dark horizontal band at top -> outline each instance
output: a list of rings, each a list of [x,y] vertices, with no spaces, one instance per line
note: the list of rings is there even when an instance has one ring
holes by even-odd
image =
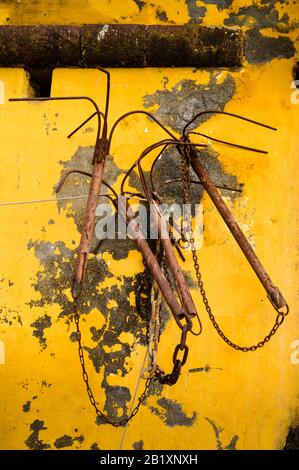
[[[68,26],[60,25],[16,26],[6,25],[0,27],[0,67],[93,67],[97,66],[110,67],[182,67],[186,66],[202,68],[215,67],[239,67],[242,63],[242,32],[238,29],[234,29],[223,27],[211,27],[196,25],[156,25],[148,26],[144,25],[106,24],[96,25]]]

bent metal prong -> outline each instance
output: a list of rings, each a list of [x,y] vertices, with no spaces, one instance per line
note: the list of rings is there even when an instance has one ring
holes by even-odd
[[[187,283],[174,251],[176,248],[181,258],[185,259],[181,249],[186,245],[191,248],[196,277],[205,308],[214,327],[219,335],[230,347],[243,352],[254,351],[264,346],[278,330],[289,310],[286,302],[279,289],[275,287],[232,214],[217,189],[238,192],[243,190],[214,184],[204,166],[201,150],[207,147],[207,141],[245,151],[267,154],[266,150],[258,149],[222,140],[194,130],[188,132],[188,128],[202,116],[208,114],[221,114],[272,130],[277,129],[248,118],[228,112],[207,110],[197,114],[185,125],[181,137],[177,137],[152,114],[144,110],[135,110],[127,112],[119,117],[108,132],[108,121],[110,90],[110,76],[108,70],[97,68],[107,76],[105,112],[100,111],[95,101],[87,96],[38,98],[16,98],[9,101],[31,101],[88,100],[96,110],[66,137],[71,138],[75,133],[94,117],[98,117],[98,125],[92,161],[93,168],[91,173],[78,169],[71,169],[64,173],[55,188],[58,193],[68,177],[74,172],[91,178],[84,220],[73,278],[72,291],[74,306],[74,317],[78,342],[78,351],[84,380],[89,399],[98,417],[106,423],[116,426],[124,426],[135,416],[141,404],[146,398],[151,380],[159,380],[161,384],[175,385],[188,356],[189,349],[187,341],[188,332],[198,335],[202,332],[201,320],[196,308]],[[151,276],[155,292],[159,289],[181,332],[180,341],[174,349],[172,360],[173,364],[172,371],[166,375],[158,365],[156,354],[160,323],[157,319],[158,312],[155,310],[155,343],[149,355],[153,362],[149,366],[144,389],[130,415],[118,420],[112,420],[100,410],[90,386],[85,364],[85,359],[80,328],[79,300],[84,286],[84,279],[95,228],[96,210],[100,196],[105,196],[111,201],[116,211],[121,213],[135,243]],[[189,202],[189,194],[190,184],[200,184],[207,192],[266,291],[273,306],[277,311],[275,324],[263,340],[251,346],[240,346],[232,341],[223,333],[212,312],[204,288],[194,243],[194,238],[191,227],[187,237],[183,231],[178,245],[173,244],[165,221],[159,207],[163,200],[163,188],[173,182],[182,183],[184,204]],[[114,188],[103,179],[106,158],[109,154],[113,137],[119,123],[133,115],[144,115],[155,123],[167,134],[167,138],[155,143],[144,149],[139,157],[127,171],[122,179],[120,193],[124,197],[120,198]],[[160,258],[153,252],[148,241],[144,236],[129,201],[133,196],[141,199],[153,210],[155,223],[159,236]],[[175,147],[179,152],[181,173],[181,178],[170,178],[157,186],[154,181],[153,172],[156,164],[160,157],[165,158],[164,153],[166,149]],[[144,194],[125,190],[126,181],[135,169],[137,169]],[[143,159],[159,148],[159,154],[153,160],[149,174],[149,184],[146,179],[142,166]],[[190,135],[197,135],[206,141],[198,143],[191,142]],[[200,329],[194,333],[192,321],[196,316]],[[173,219],[170,223],[171,230],[181,231]],[[199,180],[189,178],[191,167]],[[101,194],[102,185],[106,186],[111,193]]]

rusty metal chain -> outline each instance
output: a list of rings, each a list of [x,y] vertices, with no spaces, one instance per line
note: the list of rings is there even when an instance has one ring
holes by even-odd
[[[141,376],[145,379],[155,376],[157,365],[157,358],[158,348],[160,337],[160,318],[162,299],[162,294],[158,286],[157,282],[153,279],[152,283],[150,299],[151,314],[149,319],[147,331],[148,341],[148,358],[147,365],[144,369]],[[157,259],[159,259],[159,263],[161,266],[164,258],[164,252],[161,246],[160,240],[157,240],[156,253]]]
[[[132,411],[128,417],[118,420],[112,420],[106,415],[98,408],[97,403],[92,390],[89,383],[89,378],[86,369],[85,363],[84,352],[82,344],[82,337],[80,329],[80,318],[78,308],[77,301],[74,302],[75,308],[74,317],[76,326],[76,330],[78,345],[78,350],[82,373],[83,378],[86,388],[89,399],[96,412],[96,414],[105,424],[109,424],[115,427],[125,426],[137,413],[141,404],[145,401],[149,388],[151,382],[151,378],[146,379],[144,389],[140,396],[139,396],[137,404]]]
[[[149,300],[151,288],[151,283],[149,270],[145,265],[145,270],[141,273],[137,274],[136,279],[135,299],[136,303],[136,309],[141,318],[145,320],[148,320],[150,316]]]
[[[192,330],[192,322],[187,313],[182,313],[181,318],[177,322],[178,325],[182,332],[181,335],[180,343],[178,343],[174,349],[172,361],[173,363],[173,368],[170,373],[166,374],[156,362],[155,365],[155,375],[152,377],[157,380],[162,384],[166,384],[170,386],[176,384],[177,381],[180,375],[181,369],[186,362],[189,350],[189,349],[186,343],[187,333]],[[164,273],[170,285],[173,285],[171,280],[167,269],[167,265],[165,259],[165,253],[163,252],[161,256],[160,263]],[[183,359],[178,359],[179,351],[183,351]],[[181,323],[185,319],[185,324]]]
[[[149,321],[148,330],[148,361],[147,366],[142,373],[142,377],[146,379],[154,376],[157,366],[157,358],[158,348],[160,336],[160,315],[162,296],[161,292],[158,287],[155,281],[153,283],[151,295],[151,317]]]
[[[218,334],[228,345],[236,350],[244,352],[251,352],[255,351],[259,348],[262,348],[273,336],[282,324],[289,311],[288,305],[285,312],[281,312],[274,307],[276,309],[277,313],[276,319],[274,325],[269,332],[262,340],[255,344],[250,346],[241,346],[235,343],[228,338],[220,327],[213,314],[207,298],[201,274],[193,237],[191,234],[189,241],[191,246],[193,263],[198,285],[206,311],[207,311],[209,318]],[[182,149],[182,154],[186,153],[188,157],[182,157],[181,162],[182,168],[190,159],[190,148],[188,146]],[[186,193],[187,195],[186,199],[189,203],[189,189],[183,178],[184,192],[184,198]],[[184,168],[182,174],[186,175],[186,171]]]
[[[192,248],[192,256],[196,275],[198,284],[205,308],[212,323],[215,329],[219,335],[228,345],[236,350],[244,352],[251,352],[263,347],[271,338],[276,332],[283,322],[285,317],[288,313],[288,309],[284,312],[278,312],[274,325],[268,334],[260,341],[254,345],[248,346],[242,346],[238,345],[230,340],[224,333],[217,322],[213,314],[208,302],[202,279],[198,262],[198,258],[196,252],[194,248]],[[191,239],[191,246],[194,245],[194,241],[193,243]]]
[[[187,335],[188,331],[190,331],[192,324],[188,318],[188,317],[185,313],[185,318],[188,322],[182,326],[181,330],[182,330],[181,336],[180,343],[178,343],[174,350],[172,361],[173,361],[173,368],[170,374],[165,374],[163,370],[158,366],[156,370],[156,376],[161,384],[174,385],[177,381],[180,375],[181,369],[186,362],[189,352],[189,348],[186,343]],[[177,358],[181,351],[183,355],[181,359]]]
[[[172,359],[173,365],[172,371],[167,374],[156,364],[156,377],[161,384],[174,385],[177,381],[180,375],[181,369],[186,363],[189,351],[189,347],[186,343],[188,331],[192,332],[192,322],[188,314],[185,311],[177,322],[178,325],[181,330],[181,335],[180,342],[175,346]],[[184,190],[183,200],[184,204],[188,202],[189,188],[190,184],[189,171],[190,164],[189,155],[182,151],[181,155],[187,156],[185,161],[182,156],[181,167],[182,177],[184,184],[183,186]],[[181,231],[184,237],[185,230],[184,226],[186,219],[182,218],[181,223]],[[167,270],[167,266],[162,262],[164,269],[164,273],[170,283],[170,279]],[[190,222],[188,219],[188,230],[190,226]],[[179,354],[182,354],[182,358],[178,358]],[[185,320],[185,325],[181,322]]]

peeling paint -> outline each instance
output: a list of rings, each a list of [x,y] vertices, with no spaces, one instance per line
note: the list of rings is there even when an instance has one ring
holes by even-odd
[[[44,430],[47,430],[47,427],[44,426],[44,421],[36,419],[30,425],[30,429],[33,431],[25,441],[25,445],[31,450],[45,450],[51,447],[49,444],[43,442],[39,437],[39,433]]]
[[[23,407],[22,405],[23,412],[28,412],[30,411],[31,401],[28,400],[24,405],[23,403]]]
[[[223,447],[223,444],[220,438],[221,433],[224,431],[224,428],[219,428],[213,421],[206,417],[206,421],[208,421],[211,425],[215,434],[216,442],[216,446],[217,450],[237,450],[236,447],[237,442],[239,438],[239,436],[238,435],[234,435],[231,440],[229,444]]]
[[[229,17],[224,20],[224,24],[228,26],[244,26],[260,30],[261,29],[272,28],[272,29],[281,33],[288,33],[298,27],[298,23],[294,22],[290,23],[290,19],[288,14],[284,13],[279,17],[279,11],[274,7],[279,2],[276,0],[264,0],[260,5],[257,3],[242,7],[236,12],[230,12]]]
[[[198,6],[196,0],[185,0],[188,9],[188,13],[190,17],[190,18],[189,22],[192,23],[201,24],[205,15],[208,9],[202,6]]]
[[[168,22],[168,17],[166,12],[159,7],[158,7],[156,12],[156,16],[159,20],[164,22]]]
[[[210,109],[219,111],[223,111],[225,106],[232,98],[235,92],[235,81],[232,75],[229,73],[221,83],[217,83],[217,74],[212,71],[208,84],[197,84],[195,80],[185,79],[179,82],[169,90],[166,88],[162,90],[158,90],[154,93],[149,95],[145,95],[143,99],[145,108],[155,108],[154,115],[164,124],[177,132],[181,133],[183,128],[193,117],[197,113]],[[201,122],[206,122],[212,115],[204,115],[189,127],[189,131],[193,129]]]
[[[227,9],[232,5],[233,1],[234,0],[202,0],[202,2],[208,5],[213,4],[211,5],[216,5],[218,9],[218,10],[222,11],[221,10]]]
[[[295,427],[296,426],[291,426],[288,433],[286,440],[285,447],[284,445],[284,450],[299,450],[299,426]]]
[[[42,269],[36,273],[36,278],[33,285],[35,290],[40,293],[40,299],[30,301],[29,305],[32,307],[44,307],[58,304],[61,309],[58,318],[68,317],[73,314],[74,307],[67,294],[66,289],[69,285],[73,271],[73,264],[75,256],[75,251],[66,247],[64,243],[59,241],[54,243],[39,241],[41,240],[33,241],[28,242],[28,249],[33,249],[36,257],[41,263]],[[95,287],[101,280],[98,273],[90,270],[86,277],[85,289],[81,299],[83,311],[87,313],[97,306],[97,302],[98,294]],[[90,267],[103,272],[103,277],[112,276],[106,264],[103,260],[99,261],[96,257],[90,260]]]
[[[254,30],[250,30],[245,33],[244,52],[245,56],[249,63],[256,64],[269,62],[274,59],[292,58],[295,53],[295,47],[291,39],[286,36],[272,37],[263,35],[258,31]]]
[[[144,441],[142,440],[138,440],[140,441],[137,441],[132,444],[132,448],[135,450],[143,450],[144,448]]]
[[[139,11],[143,11],[142,10],[146,4],[146,2],[141,0],[133,0],[133,1],[138,7]]]
[[[163,156],[158,160],[153,173],[154,180],[157,187],[162,185],[163,189],[162,193],[164,202],[171,203],[183,204],[182,182],[172,183],[163,187],[163,182],[168,180],[180,178],[181,176],[179,155],[176,149],[172,149],[164,152]],[[208,147],[197,152],[202,157],[202,161],[212,180],[216,184],[240,189],[241,185],[235,175],[228,174],[224,169],[218,159],[218,153],[211,148]],[[199,204],[204,193],[204,188],[198,184],[190,184],[190,201],[192,205],[193,216],[194,214],[195,204]],[[240,193],[223,190],[223,194],[233,199],[239,197]],[[191,168],[190,175],[190,179],[197,181],[198,179]]]
[[[84,147],[80,146],[76,151],[70,160],[59,162],[63,169],[62,168],[61,177],[66,170],[77,169],[87,172],[92,172],[92,160],[94,149],[92,146]],[[58,197],[77,196],[88,195],[90,180],[90,178],[86,176],[78,174],[71,174],[67,179],[60,192]],[[86,205],[86,201],[85,197],[80,199],[62,200],[58,199],[57,202],[59,210],[63,210],[66,212],[66,216],[73,219],[79,231],[80,231],[82,227],[84,214]],[[117,179],[119,175],[123,173],[123,170],[119,169],[114,160],[114,156],[110,155],[106,157],[105,170],[105,179],[109,184],[113,185]]]
[[[97,443],[95,441],[90,447],[91,450],[100,450],[100,449]]]
[[[177,402],[167,398],[162,397],[157,400],[157,404],[160,408],[152,406],[149,407],[153,414],[157,415],[161,419],[165,425],[169,427],[180,426],[186,426],[188,427],[193,426],[197,415],[195,411],[193,412],[191,417],[188,417],[182,408],[182,405]]]
[[[119,386],[109,386],[105,380],[102,383],[102,385],[106,391],[106,399],[104,409],[109,419],[113,420],[120,419],[124,419],[128,417],[128,405],[131,399],[131,395],[130,391],[127,387]],[[97,416],[96,421],[97,425],[105,424],[99,416]],[[121,410],[121,413],[118,412]]]
[[[63,435],[55,440],[54,444],[55,448],[59,449],[67,447],[71,447],[74,443],[76,441],[77,441],[81,444],[83,443],[84,439],[84,438],[82,435],[74,438],[68,435]]]
[[[47,347],[46,338],[44,335],[44,330],[51,327],[52,323],[51,317],[47,314],[42,317],[40,317],[33,322],[30,326],[34,329],[32,335],[38,339],[43,350]]]

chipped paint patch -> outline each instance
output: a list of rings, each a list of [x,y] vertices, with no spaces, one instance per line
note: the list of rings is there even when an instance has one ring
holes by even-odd
[[[207,8],[202,6],[198,6],[197,4],[197,0],[185,0],[188,10],[188,14],[190,18],[189,22],[192,23],[201,24],[205,15],[207,11]]]
[[[286,444],[285,445],[284,450],[299,450],[299,426],[291,426],[288,433],[286,440]]]
[[[220,438],[221,433],[224,431],[224,428],[221,428],[216,425],[213,421],[206,417],[205,419],[210,423],[212,427],[215,434],[216,442],[216,446],[217,450],[237,450],[236,447],[237,442],[239,438],[239,436],[238,435],[234,435],[231,440],[230,443],[225,446],[223,444]]]
[[[44,330],[51,327],[52,323],[51,317],[47,314],[43,316],[38,318],[30,325],[34,330],[32,334],[34,337],[38,338],[41,347],[44,349],[47,347],[46,338],[44,335]]]
[[[97,443],[95,441],[90,447],[91,450],[100,450],[100,449]]]
[[[245,56],[249,63],[256,64],[264,63],[272,61],[274,59],[292,58],[295,53],[295,47],[291,39],[287,36],[271,37],[262,35],[258,30],[250,30],[245,33],[244,50]]]
[[[146,2],[141,0],[133,0],[133,1],[138,7],[139,11],[143,11],[142,10],[146,4]]]
[[[137,441],[132,444],[132,448],[135,450],[143,450],[144,448],[144,441],[142,440],[138,440],[140,441]]]
[[[27,400],[25,404],[23,404],[22,408],[23,412],[28,412],[30,411],[31,401]]]
[[[166,426],[172,427],[177,426],[185,426],[189,427],[193,425],[196,419],[197,414],[194,410],[191,417],[188,417],[182,408],[182,405],[177,402],[172,400],[165,397],[162,397],[157,400],[157,404],[160,408],[153,406],[149,406],[150,410],[162,420]]]
[[[102,383],[106,391],[106,399],[104,409],[107,414],[109,419],[115,420],[120,419],[124,419],[128,417],[128,408],[127,404],[131,401],[131,395],[130,391],[127,387],[119,386],[113,386],[109,385],[105,380]],[[97,425],[105,424],[99,416],[97,416],[96,421]]]
[[[235,81],[232,75],[228,74],[222,82],[218,84],[217,73],[211,72],[208,84],[198,84],[195,80],[185,79],[179,82],[169,90],[166,88],[162,90],[158,90],[152,94],[146,95],[143,98],[145,108],[152,108],[154,116],[163,122],[164,125],[168,126],[175,131],[181,133],[183,128],[193,117],[197,113],[210,109],[219,111],[223,111],[225,106],[233,97],[236,88]],[[189,127],[189,131],[193,129],[201,123],[210,119],[211,115],[203,115]]]
[[[206,372],[206,373],[211,371],[212,370],[223,370],[223,368],[212,367],[207,364],[207,365],[203,367],[200,367],[189,369],[189,371],[187,372],[191,373]]]
[[[40,293],[40,299],[35,300],[31,300],[29,305],[32,307],[43,307],[58,304],[61,310],[57,318],[63,318],[73,314],[73,304],[69,297],[67,289],[69,285],[73,270],[73,264],[75,257],[75,251],[66,247],[64,243],[59,241],[54,243],[37,240],[33,241],[28,242],[28,249],[33,249],[35,254],[41,265],[42,269],[36,273],[36,278],[34,284],[34,289]],[[81,299],[83,312],[89,313],[94,308],[98,306],[97,302],[98,294],[95,288],[101,280],[98,273],[89,269],[86,277],[85,290]],[[95,257],[90,260],[89,266],[103,273],[103,277],[112,277],[104,260],[100,261]]]
[[[162,10],[161,7],[158,7],[156,11],[156,18],[163,22],[168,22],[168,17],[166,11]]]
[[[92,160],[94,149],[92,146],[81,147],[80,145],[70,160],[59,162],[62,167],[61,177],[65,171],[77,169],[91,173],[92,171]],[[59,197],[67,198],[67,196],[79,196],[88,195],[89,190],[90,178],[86,176],[78,174],[71,174],[66,181],[59,193]],[[66,214],[66,216],[73,219],[79,231],[80,231],[82,227],[84,214],[86,205],[86,198],[78,198],[76,199],[65,200],[58,199],[57,202],[59,211],[64,210]],[[119,175],[123,173],[123,171],[116,164],[112,155],[106,157],[105,170],[105,179],[111,186],[115,183]]]
[[[77,441],[81,444],[82,444],[84,440],[84,436],[72,437],[68,435],[63,435],[55,440],[54,445],[56,449],[59,449],[67,447],[71,447],[74,443],[76,441]]]
[[[232,5],[233,1],[234,0],[202,0],[202,2],[208,5],[216,5],[218,9],[218,10],[222,11],[221,10],[227,9]]]
[[[48,428],[44,426],[44,421],[36,419],[30,425],[30,429],[33,431],[25,441],[25,445],[31,450],[45,450],[51,447],[49,444],[43,442],[39,437],[40,432],[47,429]]]
[[[230,12],[229,17],[224,20],[224,24],[228,26],[243,26],[258,29],[272,28],[274,30],[283,33],[288,33],[298,27],[298,22],[290,22],[289,14],[285,13],[280,16],[278,11],[275,7],[278,2],[277,0],[264,0],[259,4],[254,2],[253,4],[242,7],[236,12]]]
[[[163,186],[164,181],[180,178],[181,171],[180,168],[180,160],[179,155],[176,149],[171,149],[164,152],[163,156],[159,158],[153,172],[153,176],[155,185],[162,188],[161,193],[162,193],[164,202],[171,203],[183,204],[183,199],[182,182],[176,182]],[[218,159],[218,153],[210,147],[198,151],[203,163],[211,178],[215,185],[222,185],[239,189],[241,186],[236,176],[230,174],[225,171]],[[190,202],[192,205],[192,214],[194,216],[195,204],[199,204],[204,193],[204,187],[198,184],[190,184]],[[222,190],[223,195],[228,195],[232,199],[239,197],[241,193]],[[196,181],[199,179],[191,168],[190,175],[190,179]]]

